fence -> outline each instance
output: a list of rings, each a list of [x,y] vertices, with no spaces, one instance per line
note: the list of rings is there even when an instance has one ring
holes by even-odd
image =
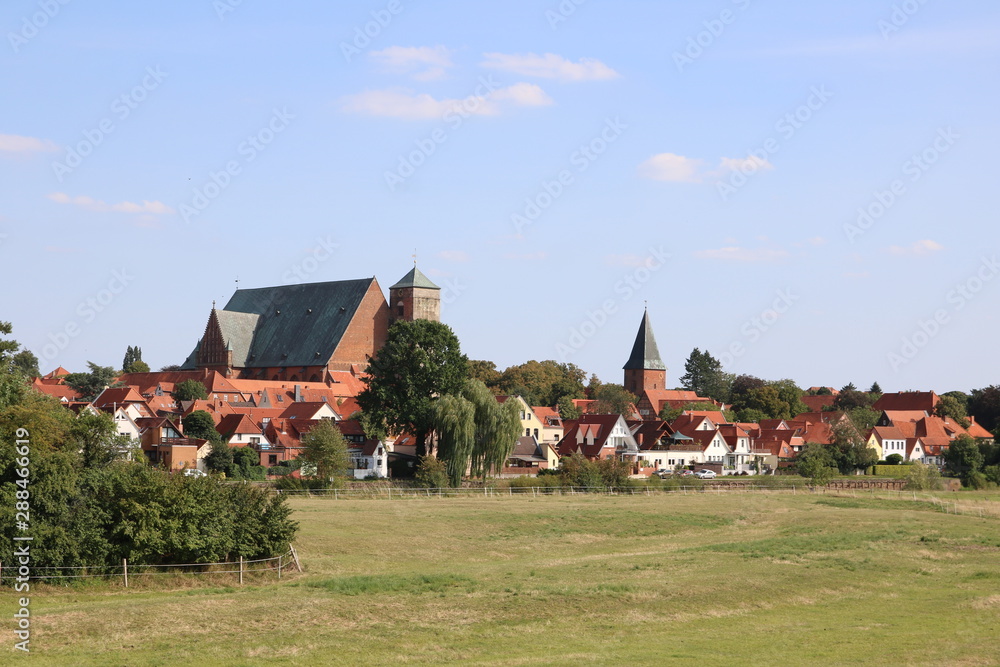
[[[251,574],[265,574],[276,572],[278,580],[282,578],[283,571],[293,565],[297,572],[303,571],[295,548],[291,545],[288,552],[272,558],[246,560],[241,557],[236,561],[190,564],[145,565],[129,564],[127,559],[122,559],[122,566],[88,566],[40,567],[30,566],[29,580],[50,583],[66,580],[95,579],[113,580],[121,578],[127,589],[131,578],[182,574],[199,575],[219,575],[234,574],[239,584],[243,584],[245,576]],[[15,580],[24,581],[18,573],[19,566],[4,568],[0,562],[0,586],[5,579],[12,584]],[[64,574],[68,571],[74,574]]]
[[[342,499],[396,500],[407,499],[435,498],[478,497],[497,498],[529,495],[533,497],[544,496],[606,495],[617,496],[648,496],[670,494],[706,494],[768,492],[797,492],[809,491],[810,487],[802,485],[781,486],[731,485],[706,485],[695,486],[631,487],[621,488],[553,486],[549,487],[539,486],[511,487],[453,488],[381,487],[368,489],[321,489],[279,490],[278,493],[291,496]]]

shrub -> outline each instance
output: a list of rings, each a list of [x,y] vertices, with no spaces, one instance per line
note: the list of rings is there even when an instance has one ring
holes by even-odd
[[[875,476],[880,476],[896,478],[900,478],[907,477],[911,471],[908,471],[907,468],[902,466],[889,464],[882,465],[876,465],[872,467],[872,474]]]
[[[937,467],[915,462],[907,472],[907,481],[905,488],[909,490],[937,490],[941,488],[940,474]]]
[[[903,463],[904,457],[898,453],[894,453],[889,455],[885,460],[885,464],[890,466],[899,465]]]
[[[416,485],[422,488],[446,488],[450,486],[450,478],[447,471],[447,466],[445,462],[438,459],[432,455],[427,455],[421,458],[415,475]]]

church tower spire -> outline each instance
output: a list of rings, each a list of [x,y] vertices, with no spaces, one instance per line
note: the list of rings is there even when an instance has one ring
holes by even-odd
[[[390,287],[390,324],[397,320],[413,321],[417,319],[422,319],[440,322],[441,289],[418,269],[414,257],[414,267],[398,282]]]
[[[666,368],[660,356],[649,318],[648,309],[644,314],[629,358],[624,367],[624,385],[626,390],[639,396],[647,390],[661,390],[666,388]]]

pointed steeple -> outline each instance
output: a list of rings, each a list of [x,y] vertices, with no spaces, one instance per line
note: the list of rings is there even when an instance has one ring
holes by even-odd
[[[418,288],[439,290],[441,288],[436,285],[415,266],[398,282],[390,287],[390,290],[397,289],[414,288]]]
[[[644,314],[630,356],[623,369],[628,370],[667,370],[660,356],[648,315],[648,309]]]

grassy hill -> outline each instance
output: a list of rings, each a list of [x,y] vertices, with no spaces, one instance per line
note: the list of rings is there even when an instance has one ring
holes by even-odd
[[[782,493],[631,497],[452,498],[393,501],[292,500],[302,528],[297,545],[307,573],[275,582],[215,587],[123,589],[110,585],[73,589],[47,588],[32,595],[34,664],[393,664],[575,665],[584,664],[996,664],[1000,641],[1000,519],[948,514],[929,502]]]

